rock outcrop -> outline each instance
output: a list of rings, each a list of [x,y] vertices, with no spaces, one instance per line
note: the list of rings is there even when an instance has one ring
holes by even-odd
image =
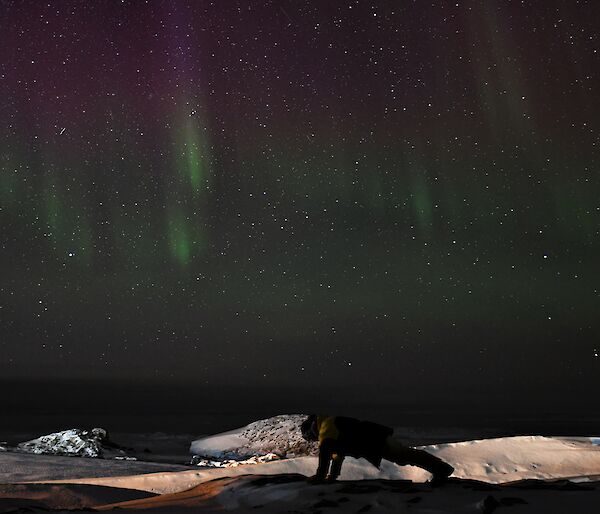
[[[193,441],[189,450],[200,459],[205,459],[209,461],[245,460],[270,454],[274,454],[281,458],[290,458],[317,454],[318,449],[316,444],[305,441],[302,437],[300,430],[300,424],[306,419],[306,415],[281,415],[257,421],[244,427],[228,432]]]
[[[308,417],[305,415],[280,415],[248,424],[241,435],[249,440],[248,448],[253,450],[258,454],[274,453],[282,457],[289,458],[318,454],[318,444],[308,442],[303,438],[300,429],[300,425]]]
[[[115,445],[109,441],[106,430],[99,428],[94,428],[90,430],[85,430],[76,428],[49,434],[32,440],[20,443],[16,446],[16,451],[37,454],[69,456],[75,456],[93,458],[103,458],[107,452],[112,455],[106,456],[124,455],[124,452]]]

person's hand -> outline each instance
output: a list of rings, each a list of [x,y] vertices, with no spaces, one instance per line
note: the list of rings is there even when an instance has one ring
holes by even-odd
[[[313,475],[315,476],[308,477],[307,480],[308,483],[313,485],[322,484],[326,482],[326,480],[325,478],[318,475]]]

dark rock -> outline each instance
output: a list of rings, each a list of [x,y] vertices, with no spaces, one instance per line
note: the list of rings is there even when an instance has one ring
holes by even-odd
[[[477,504],[478,509],[484,514],[490,514],[494,512],[500,504],[493,496],[489,495],[486,498]]]

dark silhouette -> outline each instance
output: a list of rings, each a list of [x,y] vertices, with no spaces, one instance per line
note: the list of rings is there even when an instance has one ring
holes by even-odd
[[[364,458],[379,469],[382,458],[400,465],[411,465],[423,468],[433,475],[431,483],[435,485],[443,483],[454,470],[452,466],[438,458],[424,451],[404,446],[392,437],[393,429],[382,425],[366,421],[361,421],[353,418],[310,415],[301,425],[301,431],[305,440],[319,442],[319,462],[316,474],[308,479],[311,483],[328,482],[333,482],[339,477],[345,456],[351,456],[357,458]]]

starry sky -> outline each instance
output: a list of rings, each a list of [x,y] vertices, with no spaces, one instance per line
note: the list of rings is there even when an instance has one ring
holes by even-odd
[[[0,262],[0,375],[18,379],[61,378],[134,379],[176,383],[280,386],[302,384],[467,391],[586,389],[599,386],[600,368],[600,183],[598,175],[600,160],[600,9],[596,0],[426,0],[88,1],[0,1]]]

